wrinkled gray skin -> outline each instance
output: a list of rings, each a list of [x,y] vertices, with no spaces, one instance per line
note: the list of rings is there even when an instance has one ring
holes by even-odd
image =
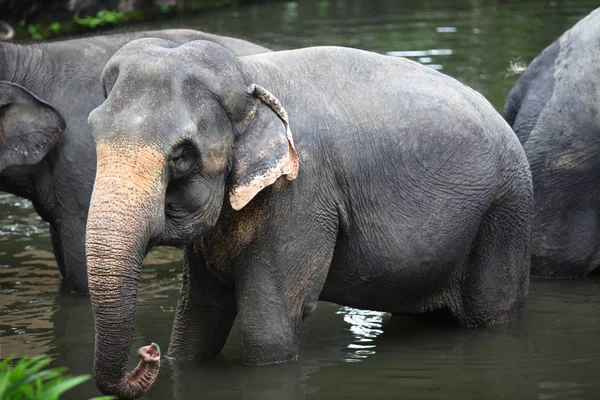
[[[534,185],[535,205],[532,242],[532,275],[549,278],[572,278],[585,276],[600,265],[600,38],[600,9],[597,9],[564,34],[540,54],[530,65],[511,91],[505,105],[505,117],[518,136],[530,162]]]
[[[38,214],[49,223],[54,251],[61,274],[68,283],[65,287],[79,293],[88,293],[84,245],[85,226],[96,166],[95,148],[87,126],[87,115],[104,99],[100,78],[103,67],[116,50],[131,40],[143,37],[161,37],[182,42],[199,39],[212,40],[228,47],[237,54],[243,55],[269,51],[264,48],[242,40],[208,34],[191,30],[166,30],[162,31],[135,32],[24,46],[0,42],[0,189],[31,200]]]
[[[298,335],[302,319],[316,307],[318,298],[354,307],[398,313],[421,313],[445,309],[463,326],[473,327],[505,322],[522,316],[528,287],[532,184],[526,157],[513,131],[481,95],[453,79],[414,62],[346,48],[320,47],[237,58],[224,47],[203,40],[182,45],[163,40],[143,39],[124,46],[108,63],[102,76],[108,99],[90,114],[89,121],[98,151],[98,168],[88,220],[86,246],[96,333],[94,376],[101,391],[130,399],[142,395],[157,376],[156,351],[141,348],[142,361],[132,373],[125,372],[133,333],[138,282],[143,258],[154,245],[187,245],[184,276],[169,353],[173,358],[210,359],[220,352],[236,315],[243,330],[242,350],[244,362],[257,365],[294,360],[298,354]],[[292,181],[295,152],[286,135],[284,112],[277,114],[276,100],[257,97],[262,90],[246,91],[254,83],[273,93],[287,111],[299,162],[299,174]],[[272,185],[268,178],[274,171],[279,177]]]

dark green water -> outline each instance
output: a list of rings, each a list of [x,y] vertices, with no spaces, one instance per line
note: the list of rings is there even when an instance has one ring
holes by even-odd
[[[299,362],[271,367],[253,368],[241,365],[239,328],[235,327],[222,356],[206,365],[180,364],[163,366],[160,377],[145,399],[497,399],[595,399],[600,391],[600,281],[596,279],[556,282],[532,281],[527,316],[520,322],[485,329],[465,330],[406,317],[396,317],[323,303],[304,324]],[[436,68],[480,90],[499,111],[516,78],[506,71],[510,59],[528,61],[593,8],[600,6],[599,0],[563,1],[494,1],[306,0],[223,10],[144,26],[158,28],[182,26],[241,37],[278,49],[317,45],[346,45],[393,55],[404,55]],[[48,353],[54,357],[56,365],[67,366],[74,374],[91,372],[94,339],[89,299],[57,294],[60,280],[52,254],[47,225],[39,220],[28,202],[9,195],[0,195],[0,356]],[[135,365],[136,348],[154,341],[167,348],[178,291],[181,256],[177,250],[159,249],[148,258],[142,279],[131,365]],[[98,394],[90,381],[63,398],[80,400]]]

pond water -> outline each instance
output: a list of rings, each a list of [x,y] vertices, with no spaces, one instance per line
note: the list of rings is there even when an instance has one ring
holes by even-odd
[[[207,364],[164,364],[159,379],[145,399],[382,399],[404,397],[414,399],[506,399],[587,399],[597,397],[600,387],[596,374],[600,369],[600,280],[594,278],[580,281],[532,281],[527,314],[522,321],[484,329],[466,330],[431,321],[358,310],[322,302],[303,327],[299,362],[271,367],[248,367],[241,364],[239,327],[235,326],[222,355]],[[511,60],[529,61],[560,34],[598,5],[598,0],[563,1],[399,0],[304,0],[227,9],[147,24],[144,28],[189,27],[248,39],[276,49],[318,45],[345,45],[392,55],[406,56],[449,74],[482,92],[499,111],[516,78],[505,70]],[[48,227],[36,215],[29,202],[0,193],[0,357],[14,352],[20,355],[51,354],[56,366],[67,366],[73,374],[91,372],[94,337],[89,298],[59,294],[60,278],[51,251]],[[178,250],[160,248],[151,253],[145,263],[130,365],[136,365],[136,348],[154,341],[167,348],[178,291],[181,255]],[[98,395],[91,380],[62,398],[80,400]]]

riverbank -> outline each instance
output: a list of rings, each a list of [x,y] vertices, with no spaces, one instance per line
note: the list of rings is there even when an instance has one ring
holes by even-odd
[[[244,4],[263,3],[277,0],[34,0],[30,1],[10,0],[0,0],[0,10],[2,10],[2,20],[0,20],[0,39],[39,40],[68,35],[99,31],[134,22],[170,18],[178,14],[191,13],[227,7],[233,7]]]

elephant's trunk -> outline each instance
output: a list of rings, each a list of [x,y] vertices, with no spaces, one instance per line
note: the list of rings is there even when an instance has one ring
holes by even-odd
[[[138,354],[142,360],[132,372],[127,373],[127,363],[134,327],[138,285],[142,263],[153,231],[162,222],[164,195],[164,156],[152,148],[130,145],[110,146],[99,142],[97,146],[98,158],[97,173],[89,211],[86,235],[86,251],[89,284],[95,325],[94,377],[98,387],[103,393],[131,399],[142,396],[157,378],[160,366],[160,350],[154,343],[139,349]]]

